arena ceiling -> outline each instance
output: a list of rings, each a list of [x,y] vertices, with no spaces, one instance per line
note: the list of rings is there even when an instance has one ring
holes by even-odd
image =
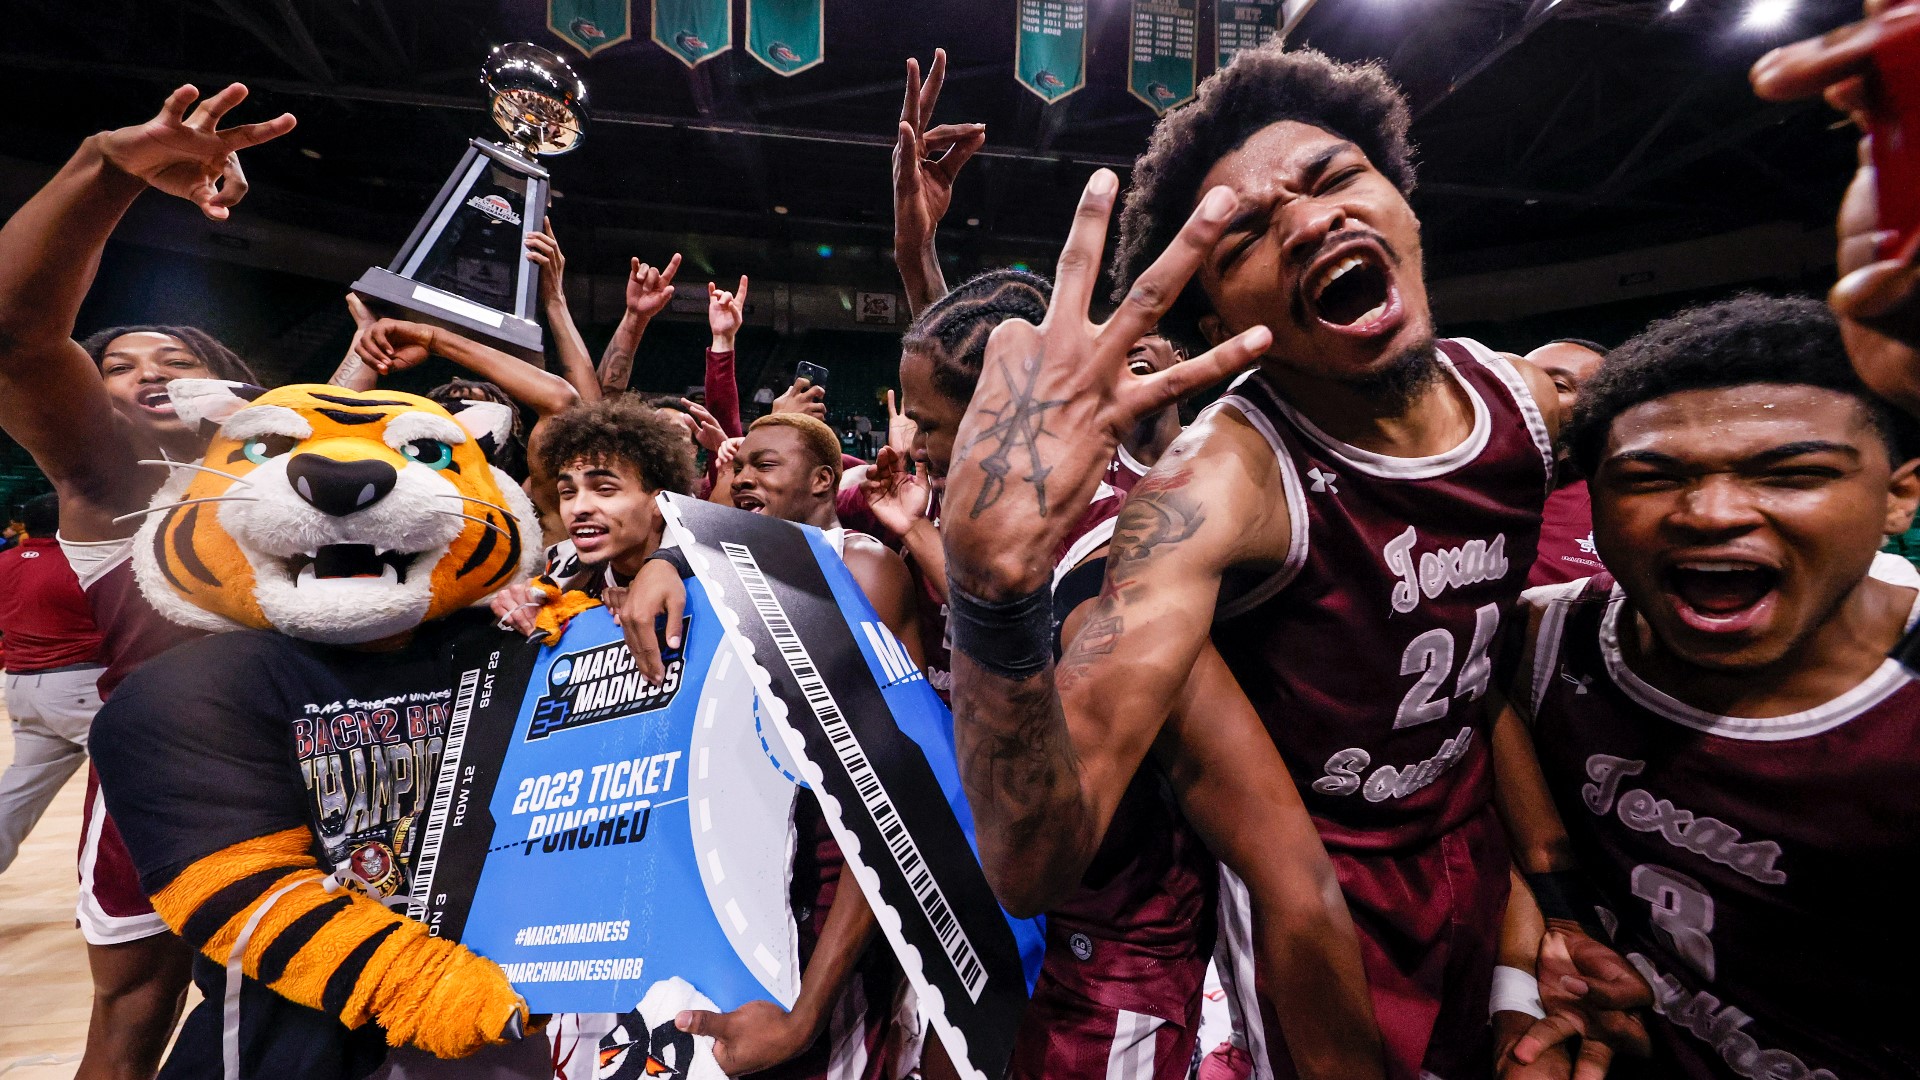
[[[986,122],[990,145],[965,173],[941,243],[960,270],[1021,260],[1049,267],[1081,183],[1094,165],[1126,166],[1144,145],[1153,117],[1125,91],[1126,0],[1092,0],[1087,88],[1047,107],[1012,80],[1014,0],[827,0],[826,63],[789,79],[772,74],[738,48],[691,71],[644,39],[647,2],[634,0],[641,39],[574,62],[590,84],[596,120],[581,150],[551,162],[559,195],[553,214],[575,262],[609,274],[653,243],[712,250],[695,261],[780,280],[885,283],[890,277],[889,157],[905,58],[946,47],[953,65],[936,120]],[[1343,58],[1381,57],[1410,92],[1423,174],[1417,204],[1427,228],[1430,273],[1439,277],[1588,258],[1773,223],[1828,227],[1852,163],[1853,140],[1819,104],[1765,105],[1750,96],[1744,70],[1766,47],[1846,22],[1858,0],[1796,0],[1784,25],[1766,32],[1742,26],[1749,0],[1607,0],[1318,0],[1291,39]],[[3,0],[0,83],[16,106],[0,116],[0,156],[53,166],[87,133],[148,115],[170,85],[243,79],[255,89],[252,118],[288,109],[302,120],[294,135],[250,153],[254,215],[396,247],[472,136],[488,134],[476,73],[491,44],[523,38],[555,47],[538,0]]]

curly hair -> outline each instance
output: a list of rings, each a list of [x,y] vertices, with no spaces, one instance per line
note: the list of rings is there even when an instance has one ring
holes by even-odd
[[[659,414],[658,410],[635,395],[621,394],[592,403],[578,404],[547,418],[540,430],[537,451],[543,473],[555,477],[568,464],[579,459],[594,462],[624,461],[637,472],[649,490],[691,494],[698,473],[692,449],[683,429]]]
[[[1342,63],[1314,50],[1283,51],[1278,41],[1239,54],[1231,64],[1202,82],[1193,101],[1170,112],[1157,123],[1146,151],[1137,158],[1121,214],[1111,272],[1117,304],[1135,280],[1173,240],[1190,215],[1204,178],[1216,163],[1263,129],[1283,121],[1298,121],[1351,141],[1406,196],[1415,188],[1414,150],[1408,135],[1411,119],[1404,95],[1379,62]],[[1190,345],[1200,345],[1199,320],[1209,309],[1197,281],[1189,283],[1162,321],[1163,331]]]
[[[1594,476],[1614,420],[1634,406],[1681,392],[1759,384],[1804,385],[1831,390],[1858,398],[1895,464],[1920,453],[1920,428],[1873,393],[1856,375],[1844,347],[1837,321],[1826,304],[1812,299],[1745,294],[1729,300],[1692,308],[1658,321],[1610,353],[1581,392],[1562,438],[1576,467],[1586,476]]]
[[[1037,324],[1045,319],[1053,288],[1047,278],[1022,270],[996,269],[972,277],[923,311],[901,341],[902,349],[926,354],[933,361],[932,382],[940,394],[963,406],[970,401],[982,370],[987,340],[995,326],[1017,317]]]
[[[98,368],[101,364],[107,349],[116,338],[137,333],[150,333],[171,337],[178,341],[204,365],[215,378],[257,385],[260,379],[239,355],[206,332],[194,327],[167,325],[128,325],[107,328],[90,335],[79,344]]]
[[[747,428],[748,433],[766,427],[785,427],[794,430],[815,460],[815,465],[831,468],[837,486],[843,471],[843,464],[840,441],[828,425],[808,414],[782,412],[765,415],[753,421]]]

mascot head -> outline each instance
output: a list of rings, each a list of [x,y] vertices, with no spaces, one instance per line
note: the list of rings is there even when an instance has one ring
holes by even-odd
[[[493,402],[456,402],[458,413],[420,396],[388,391],[363,392],[323,385],[291,385],[268,391],[222,380],[179,379],[168,386],[178,416],[216,430],[198,465],[180,465],[155,497],[134,545],[135,571],[144,594],[164,616],[186,625],[216,631],[252,627],[328,644],[360,644],[392,636],[475,603],[536,568],[540,535],[532,506],[520,488],[488,462],[488,451],[508,437],[513,412]]]

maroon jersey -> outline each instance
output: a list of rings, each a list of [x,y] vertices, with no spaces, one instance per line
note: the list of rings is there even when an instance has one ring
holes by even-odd
[[[1116,453],[1104,477],[1104,482],[1109,486],[1123,495],[1130,493],[1133,488],[1149,471],[1149,466],[1142,464],[1130,454],[1124,445],[1116,447]]]
[[[1891,877],[1920,860],[1920,683],[1891,659],[1857,687],[1812,710],[1762,720],[1702,713],[1642,681],[1624,664],[1618,644],[1626,597],[1609,576],[1529,592],[1545,610],[1517,699],[1531,703],[1536,749],[1580,862],[1609,907],[1603,914],[1619,950],[1655,987],[1656,1075],[1718,1080],[1770,1077],[1837,1080],[1920,1076],[1920,1031],[1912,1020],[1912,974],[1920,958],[1908,891],[1891,886]]]
[[[205,636],[205,631],[185,627],[165,619],[142,595],[133,573],[131,555],[133,539],[93,542],[60,541],[61,548],[73,568],[93,618],[102,635],[101,659],[107,665],[97,684],[103,698],[109,698],[114,688],[141,663],[179,644]]]
[[[1542,415],[1518,369],[1475,342],[1441,341],[1438,353],[1446,374],[1470,399],[1475,420],[1468,438],[1446,453],[1417,459],[1387,457],[1339,443],[1286,403],[1257,371],[1244,376],[1214,408],[1235,408],[1264,436],[1279,459],[1293,533],[1286,565],[1259,582],[1231,575],[1223,588],[1213,641],[1273,736],[1329,849],[1381,851],[1416,847],[1466,822],[1490,801],[1490,764],[1482,699],[1492,678],[1494,644],[1534,560],[1542,507],[1551,475],[1552,450]]]
[[[98,662],[101,640],[72,569],[53,538],[28,538],[17,546],[0,553],[0,634],[8,651],[4,666],[11,674],[26,674]]]
[[[1588,577],[1605,570],[1596,552],[1593,537],[1591,502],[1587,482],[1577,480],[1557,487],[1549,496],[1545,505],[1537,556],[1526,581],[1529,587],[1563,583]]]

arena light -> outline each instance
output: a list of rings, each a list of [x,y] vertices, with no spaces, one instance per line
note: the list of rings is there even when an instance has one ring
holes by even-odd
[[[1688,0],[1670,0],[1668,8],[1669,14],[1677,14],[1685,5]]]
[[[1761,31],[1775,29],[1785,24],[1792,13],[1794,6],[1793,0],[1752,0],[1742,20],[1742,25],[1744,29]]]

